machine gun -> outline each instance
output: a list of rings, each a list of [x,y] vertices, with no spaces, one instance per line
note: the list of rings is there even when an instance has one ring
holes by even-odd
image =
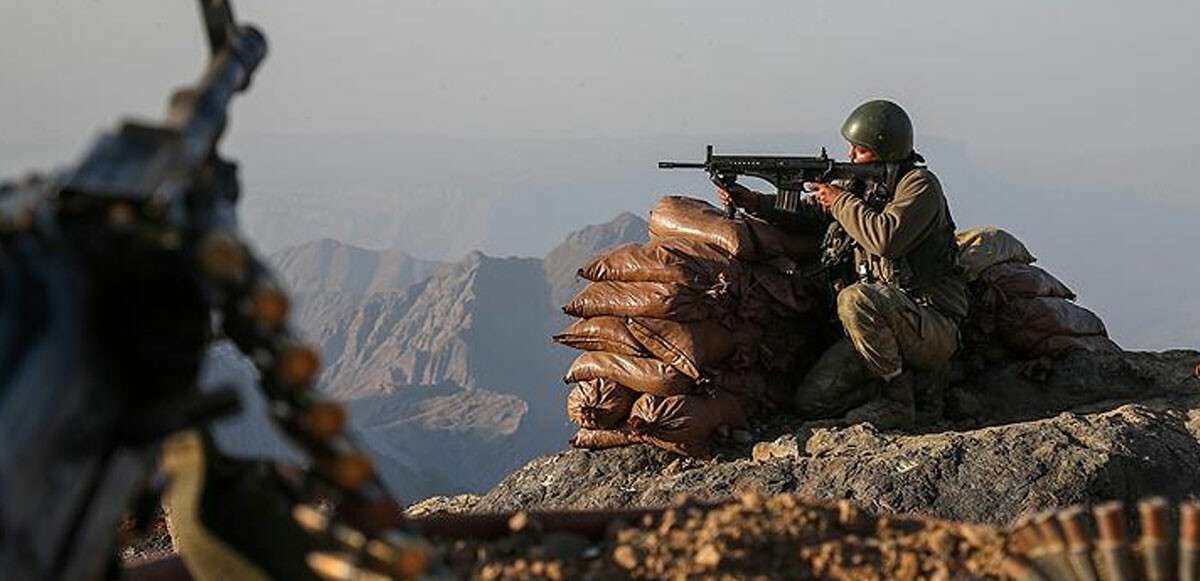
[[[812,182],[826,183],[837,180],[892,181],[899,168],[896,164],[838,162],[828,157],[826,150],[822,148],[820,155],[815,157],[793,156],[714,155],[712,145],[707,145],[705,162],[681,162],[663,161],[658,164],[659,169],[702,169],[708,172],[714,184],[724,189],[735,183],[738,177],[745,176],[763,179],[778,188],[777,209],[796,212],[805,183]],[[729,204],[726,208],[726,214],[731,218],[737,209]]]
[[[232,98],[249,87],[252,76],[266,56],[267,42],[260,30],[236,23],[227,0],[198,0],[212,57],[198,83],[173,94],[163,122],[127,122],[99,139],[76,166],[63,172],[0,186],[0,579],[96,579],[113,576],[118,522],[144,491],[161,488],[153,479],[160,445],[166,435],[198,426],[238,408],[233,391],[200,392],[196,380],[206,348],[216,338],[229,338],[257,367],[274,419],[310,454],[313,469],[295,484],[292,498],[332,505],[334,518],[357,531],[365,549],[386,554],[383,536],[398,523],[399,509],[359,446],[344,432],[345,414],[340,405],[320,399],[313,388],[320,367],[316,351],[300,341],[287,322],[288,298],[266,265],[255,257],[237,233],[235,207],[240,191],[236,165],[217,153]],[[389,560],[375,555],[381,569]]]

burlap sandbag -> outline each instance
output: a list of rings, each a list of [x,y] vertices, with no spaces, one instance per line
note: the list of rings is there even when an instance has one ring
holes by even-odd
[[[710,244],[723,250],[730,256],[743,260],[765,260],[777,256],[789,256],[805,262],[815,256],[819,243],[815,238],[789,235],[778,228],[762,220],[744,214],[734,219],[727,218],[722,210],[703,200],[679,196],[668,196],[661,199],[651,211],[650,230],[651,240],[655,241],[682,238]]]
[[[1074,299],[1075,295],[1067,286],[1045,270],[1033,265],[1015,262],[994,265],[986,269],[980,274],[979,279],[989,285],[994,292],[999,293],[1001,298],[1018,298],[1051,297]]]
[[[703,320],[711,316],[715,299],[704,292],[685,285],[653,282],[626,282],[605,281],[589,283],[562,309],[569,315],[580,317],[611,316],[639,316],[687,321]]]
[[[711,321],[684,323],[664,319],[630,318],[627,323],[629,330],[641,345],[653,355],[693,379],[700,379],[705,368],[729,356],[734,350],[733,337],[727,329],[718,323]]]
[[[1010,233],[993,226],[984,226],[957,232],[956,237],[959,248],[959,263],[963,268],[968,281],[974,281],[986,269],[995,265],[1010,262],[1029,264],[1036,260],[1023,243]]]
[[[1043,341],[1052,336],[1089,336],[1093,335],[1106,336],[1106,330],[1100,318],[1090,311],[1066,299],[1050,297],[1037,297],[1033,298],[1013,300],[1004,305],[998,315],[999,330],[1004,341],[1011,347],[1026,352],[1031,352]]]
[[[583,428],[592,429],[608,429],[625,422],[639,393],[621,385],[605,379],[578,382],[570,392],[567,399],[567,411],[570,419]]]
[[[1031,355],[1039,357],[1058,357],[1072,351],[1081,351],[1095,352],[1099,351],[1110,352],[1116,352],[1122,349],[1109,338],[1101,335],[1095,335],[1079,337],[1058,335],[1049,337],[1044,340],[1035,347]]]
[[[745,415],[735,399],[725,392],[717,391],[712,396],[702,395],[690,395],[667,397],[643,395],[635,403],[628,422],[629,430],[642,440],[673,452],[701,458],[709,457],[712,433],[722,424],[741,429],[747,425]]]
[[[631,433],[624,425],[616,429],[605,429],[599,430],[581,429],[570,439],[570,445],[577,448],[592,449],[604,449],[629,445],[639,442],[638,438]]]
[[[634,356],[650,356],[650,354],[630,332],[623,317],[605,317],[592,317],[576,320],[561,333],[553,336],[554,341],[569,347],[586,351],[601,351]]]
[[[642,358],[602,352],[585,352],[576,359],[568,371],[563,381],[570,383],[604,379],[640,392],[664,396],[680,395],[692,392],[695,388],[695,382],[670,365],[655,358]]]
[[[717,249],[704,243],[685,239],[677,238],[644,244],[628,244],[616,247],[593,259],[577,272],[579,276],[591,281],[654,282],[685,284],[713,285],[722,275],[729,276],[737,264]]]

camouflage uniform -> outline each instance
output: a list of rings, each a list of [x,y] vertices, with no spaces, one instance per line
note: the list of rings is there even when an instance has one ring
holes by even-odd
[[[967,313],[965,283],[957,273],[954,224],[938,179],[929,169],[910,163],[900,166],[893,189],[884,184],[848,186],[828,210],[817,205],[811,197],[793,212],[775,209],[775,196],[763,194],[757,214],[779,225],[812,228],[814,220],[826,226],[826,264],[842,271],[832,273],[838,316],[847,335],[866,368],[879,377],[889,381],[906,369],[940,373],[958,346],[958,323]],[[801,384],[795,398],[802,414],[823,417],[838,416],[870,399],[873,393],[829,379],[845,372],[832,373],[831,368],[856,364],[835,357],[836,350],[822,358]]]

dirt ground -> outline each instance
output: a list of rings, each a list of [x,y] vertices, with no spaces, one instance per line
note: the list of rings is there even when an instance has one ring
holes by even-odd
[[[642,523],[615,523],[599,543],[572,535],[540,533],[538,524],[520,516],[514,518],[515,534],[493,542],[458,541],[446,546],[446,559],[455,577],[493,581],[504,579],[748,579],[919,580],[1000,579],[1005,540],[998,528],[915,518],[882,518],[863,513],[848,503],[816,504],[803,502],[791,494],[765,498],[752,494],[717,508],[680,508],[668,510],[659,518],[646,517]]]

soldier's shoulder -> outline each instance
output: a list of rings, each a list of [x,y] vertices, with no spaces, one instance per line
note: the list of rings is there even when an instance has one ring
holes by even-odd
[[[898,182],[896,187],[898,191],[913,191],[914,193],[931,189],[941,192],[941,184],[934,172],[927,167],[921,166],[915,168],[904,174]]]

